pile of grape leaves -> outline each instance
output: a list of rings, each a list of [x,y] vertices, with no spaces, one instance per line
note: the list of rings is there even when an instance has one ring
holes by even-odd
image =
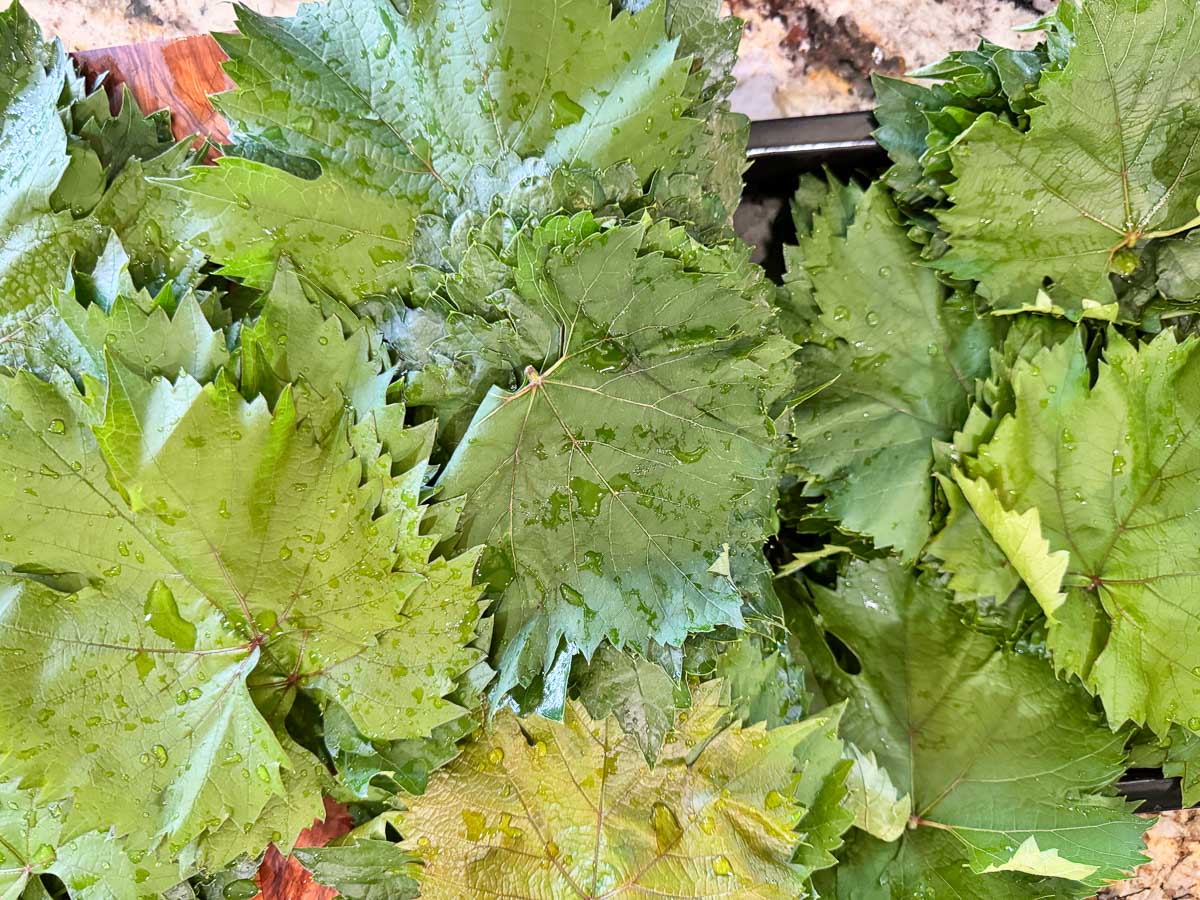
[[[1200,6],[1196,0],[1070,0],[1031,27],[1041,42],[1025,51],[982,42],[904,80],[877,78],[879,139],[893,163],[878,179],[804,175],[791,207],[796,233],[781,286],[769,280],[734,233],[749,123],[728,108],[741,25],[708,0],[327,0],[281,20],[238,8],[238,33],[218,36],[235,89],[214,98],[233,135],[222,148],[173,139],[170,118],[86,82],[16,2],[0,13],[0,900],[243,900],[271,844],[345,898],[1083,898],[1138,866],[1146,827],[1115,786],[1130,767],[1160,767],[1200,802]],[[348,810],[354,829],[325,847],[295,846],[331,800]]]

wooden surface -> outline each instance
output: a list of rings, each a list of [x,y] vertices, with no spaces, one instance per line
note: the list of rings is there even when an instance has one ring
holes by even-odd
[[[229,137],[225,122],[209,101],[208,95],[229,89],[231,84],[220,66],[227,58],[211,35],[201,35],[187,38],[76,52],[74,56],[91,85],[102,73],[108,73],[105,84],[109,86],[114,105],[119,102],[120,91],[113,89],[121,85],[128,86],[144,112],[150,112],[169,107],[174,114],[173,127],[177,139],[196,134],[223,142]]]
[[[293,857],[285,858],[272,846],[268,851],[258,874],[258,880],[261,892],[255,900],[330,900],[339,896],[336,891],[314,883],[308,871]],[[321,846],[351,830],[351,820],[345,807],[325,798],[326,818],[301,833],[296,843],[298,847]]]

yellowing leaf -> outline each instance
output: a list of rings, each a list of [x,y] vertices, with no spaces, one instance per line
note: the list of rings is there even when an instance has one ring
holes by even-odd
[[[816,835],[828,808],[812,801],[826,783],[839,787],[845,767],[837,760],[836,714],[769,730],[728,724],[710,684],[662,748],[653,767],[613,720],[593,721],[579,703],[569,703],[562,723],[500,713],[455,762],[434,776],[424,796],[409,799],[399,821],[405,848],[422,859],[422,897],[597,897],[623,893],[788,898],[804,895],[812,865],[793,861],[807,835]]]

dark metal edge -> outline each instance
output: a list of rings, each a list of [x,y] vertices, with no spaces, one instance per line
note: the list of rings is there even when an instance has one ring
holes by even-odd
[[[871,112],[856,112],[755,121],[751,124],[747,157],[753,160],[765,157],[785,156],[797,159],[814,158],[846,151],[875,149],[877,145],[872,133],[876,125]]]

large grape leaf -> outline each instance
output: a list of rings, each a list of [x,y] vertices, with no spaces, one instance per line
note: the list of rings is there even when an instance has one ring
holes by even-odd
[[[849,820],[825,794],[840,794],[845,771],[836,734],[837,714],[827,714],[772,730],[728,724],[728,712],[718,705],[719,685],[709,683],[685,717],[681,717],[652,767],[613,719],[594,721],[579,703],[569,702],[562,723],[534,717],[522,720],[503,711],[469,744],[462,757],[435,775],[424,795],[407,800],[399,824],[406,848],[424,861],[420,876],[422,897],[597,897],[621,894],[792,898],[807,895],[807,881],[814,869],[831,864],[829,854]],[[831,819],[839,823],[831,840],[820,828]]]
[[[938,215],[952,247],[936,264],[955,277],[980,281],[980,291],[999,309],[1032,304],[1047,278],[1074,303],[1068,311],[1079,312],[1081,298],[1106,304],[1116,299],[1108,278],[1115,253],[1145,240],[1195,225],[1200,176],[1194,157],[1200,134],[1198,79],[1200,75],[1200,8],[1191,0],[1088,0],[1073,14],[1075,45],[1062,71],[1043,74],[1036,93],[1043,105],[1031,111],[1029,132],[1022,133],[991,115],[983,114],[950,150],[957,181],[948,188],[953,205]]]
[[[978,516],[1018,569],[1020,556],[1003,538],[1000,529],[1019,515],[1036,525],[1050,552],[1068,559],[1062,578],[1031,580],[1022,572],[1050,619],[1049,641],[1057,665],[1078,676],[1102,698],[1111,721],[1131,719],[1164,734],[1172,722],[1200,724],[1200,651],[1191,639],[1199,609],[1194,600],[1199,561],[1192,538],[1198,504],[1193,475],[1200,462],[1195,409],[1197,340],[1179,342],[1170,331],[1138,349],[1112,330],[1094,382],[1080,338],[1043,351],[1014,369],[1015,412],[1001,423],[967,469],[986,480],[969,499]]]
[[[175,221],[180,238],[194,240],[233,274],[261,284],[270,281],[269,267],[279,251],[342,297],[407,285],[407,263],[426,257],[422,246],[439,238],[436,225],[418,226],[421,216],[453,215],[462,208],[488,209],[492,199],[530,176],[542,177],[558,166],[600,169],[630,159],[640,182],[655,180],[665,201],[694,190],[717,197],[718,221],[727,221],[739,194],[746,121],[727,112],[703,75],[691,76],[692,57],[677,55],[678,38],[669,36],[666,0],[658,0],[637,15],[617,14],[607,0],[567,0],[550,10],[532,0],[418,0],[401,11],[388,0],[304,4],[294,18],[272,18],[238,7],[238,34],[217,36],[231,58],[226,68],[238,88],[216,99],[233,127],[238,158],[228,158],[177,183],[183,215],[170,216],[175,204],[167,200],[159,218]],[[727,46],[732,34],[715,29],[716,9],[709,10],[714,33],[689,40],[688,53]],[[689,36],[701,34],[690,19],[682,24]]]
[[[783,378],[791,345],[775,333],[769,288],[736,248],[710,253],[682,238],[694,257],[692,264],[655,250],[681,234],[640,224],[576,231],[557,218],[518,241],[512,263],[512,290],[494,302],[520,337],[519,345],[540,355],[524,358],[524,385],[514,390],[492,387],[437,481],[444,497],[464,496],[463,544],[489,544],[482,571],[500,595],[497,615],[498,695],[550,669],[564,640],[569,653],[592,654],[604,639],[643,652],[650,641],[678,647],[689,633],[742,622],[743,594],[754,599],[763,588],[761,544],[771,529],[781,442],[769,406]]]
[[[353,426],[336,397],[337,417],[298,417],[291,388],[282,390],[271,409],[262,397],[247,402],[225,373],[206,386],[183,374],[173,383],[123,369],[110,362],[107,386],[85,376],[83,397],[69,381],[44,382],[25,372],[0,378],[0,424],[5,442],[0,499],[15,530],[4,532],[2,559],[26,579],[7,583],[0,609],[0,658],[7,689],[0,707],[0,770],[37,783],[46,796],[74,795],[68,823],[76,830],[113,826],[142,852],[165,838],[174,856],[198,836],[202,843],[187,853],[201,866],[260,849],[278,827],[307,826],[319,781],[297,775],[308,762],[279,743],[269,722],[297,690],[337,701],[366,733],[383,738],[421,737],[464,712],[444,698],[481,654],[471,647],[480,610],[471,556],[429,561],[438,535],[423,533],[420,499],[427,475],[428,434],[414,442],[400,426],[403,408],[368,409]],[[358,366],[378,379],[382,361],[362,353]],[[299,337],[304,328],[279,327],[277,335]],[[315,347],[332,335],[310,332]],[[293,369],[318,371],[292,359]],[[276,802],[290,782],[294,793]]]
[[[1091,710],[1085,691],[1057,679],[1044,658],[1003,650],[961,622],[948,594],[931,576],[918,576],[891,560],[851,563],[836,591],[813,585],[812,591],[821,627],[841,640],[855,655],[862,670],[850,675],[821,643],[813,652],[827,697],[848,700],[840,734],[860,749],[873,751],[898,793],[911,796],[912,812],[908,829],[892,844],[857,832],[840,855],[841,864],[826,877],[830,896],[851,898],[1080,896],[1138,866],[1145,821],[1133,815],[1131,806],[1110,792],[1123,767],[1126,733],[1113,731]],[[1064,886],[1046,878],[1080,882]]]
[[[848,530],[872,537],[878,547],[892,547],[912,559],[927,541],[932,510],[934,442],[947,440],[966,417],[976,378],[986,374],[997,327],[993,320],[976,316],[971,297],[947,291],[931,269],[920,265],[919,247],[908,239],[887,189],[878,184],[865,192],[835,184],[789,260],[789,297],[798,315],[813,302],[819,312],[812,337],[795,357],[802,394],[816,393],[798,407],[793,428],[797,443],[789,464],[808,480],[807,491],[825,495],[821,509]],[[852,197],[848,210],[843,196]]]

